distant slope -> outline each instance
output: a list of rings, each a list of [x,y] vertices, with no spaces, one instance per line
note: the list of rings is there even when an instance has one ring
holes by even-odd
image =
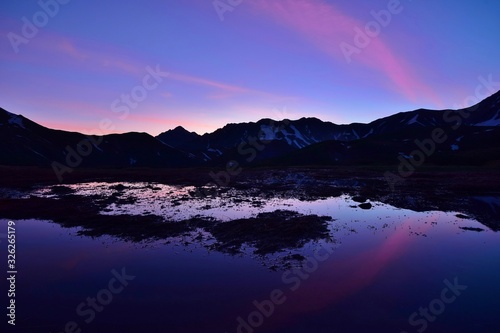
[[[339,125],[313,118],[303,118],[296,120],[288,120],[276,121],[269,119],[263,119],[253,123],[228,124],[212,133],[208,133],[201,136],[179,128],[163,133],[158,137],[162,142],[180,149],[206,163],[215,164],[233,159],[238,156],[237,147],[250,145],[257,140],[256,146],[266,142],[266,149],[257,155],[256,160],[281,156],[322,142],[329,141],[350,142],[377,137],[381,138],[385,136],[400,139],[400,134],[409,134],[404,139],[417,138],[425,138],[433,128],[442,128],[451,132],[470,127],[493,127],[500,126],[500,91],[475,106],[461,110],[444,110],[438,111],[421,109],[407,112],[403,112],[379,119],[367,124],[357,124]],[[383,144],[391,145],[387,141]],[[268,142],[275,142],[271,146]]]
[[[293,165],[316,164],[323,165],[386,164],[398,163],[402,158],[415,161],[410,153],[419,148],[416,140],[430,140],[434,129],[441,129],[447,139],[436,144],[436,150],[425,157],[426,163],[476,165],[495,164],[499,161],[500,91],[472,107],[460,110],[446,110],[436,111],[423,109],[395,114],[366,124],[339,125],[313,118],[275,121],[271,119],[264,119],[254,122],[227,125],[211,133],[200,135],[186,130],[180,126],[154,137],[145,133],[131,133],[107,135],[100,137],[90,137],[80,133],[48,129],[24,117],[0,109],[0,165],[30,165],[49,166],[56,162],[62,165],[76,165],[86,167],[158,167],[221,166],[235,160],[240,165],[250,164],[269,165]]]
[[[290,153],[280,157],[263,161],[261,165],[289,166],[320,165],[396,165],[406,162],[419,166],[421,157],[424,157],[423,163],[427,165],[456,165],[473,166],[500,165],[500,127],[466,127],[456,131],[451,130],[445,131],[446,139],[443,143],[432,141],[432,130],[420,131],[416,137],[414,132],[372,136],[367,138],[349,142],[333,141],[324,141]]]
[[[0,108],[0,165],[26,165],[49,166],[54,162],[58,162],[64,165],[73,164],[86,167],[116,167],[139,166],[174,167],[181,167],[193,165],[193,160],[189,158],[183,153],[164,144],[147,133],[131,133],[107,135],[100,137],[92,136],[90,137],[80,133],[54,130],[41,126],[22,116],[13,114]]]

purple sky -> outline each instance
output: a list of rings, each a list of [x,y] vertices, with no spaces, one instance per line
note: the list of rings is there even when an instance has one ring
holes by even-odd
[[[213,0],[147,0],[143,1],[49,0],[2,0],[0,4],[0,106],[49,127],[95,134],[140,131],[155,135],[179,125],[199,133],[211,132],[227,123],[256,121],[262,118],[286,118],[315,117],[337,123],[367,122],[398,112],[421,108],[443,109],[460,107],[466,98],[474,94],[481,77],[500,81],[499,62],[500,2],[496,0],[463,1],[441,0],[367,0],[351,1],[327,0],[221,0],[216,9]],[[368,27],[369,36],[355,38]],[[380,13],[380,23],[375,23],[373,13]],[[43,2],[50,15],[43,13]],[[34,23],[37,32],[29,28]]]

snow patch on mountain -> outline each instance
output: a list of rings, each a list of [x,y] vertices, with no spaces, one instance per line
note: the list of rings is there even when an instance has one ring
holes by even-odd
[[[413,157],[402,152],[398,152],[400,153],[398,154],[406,159],[412,159]]]
[[[373,128],[371,129],[369,129],[371,130],[362,137],[365,138],[373,134],[374,132]]]
[[[306,141],[298,129],[293,125],[291,125],[290,128],[294,130],[295,136],[305,142],[306,142]]]
[[[276,139],[276,133],[274,127],[267,125],[262,124],[260,127],[261,131],[259,137],[260,140],[267,141],[271,141]]]
[[[296,140],[293,140],[293,143],[300,149],[305,147],[305,145],[301,144]]]
[[[500,126],[500,119],[492,119],[490,120],[476,124],[476,126]]]
[[[476,124],[476,126],[500,126],[500,110],[498,110],[495,116],[488,120]]]
[[[28,148],[29,150],[42,157],[46,159],[48,158],[44,155],[34,150],[35,149]]]
[[[219,156],[223,154],[222,153],[219,149],[209,148],[207,150],[214,153],[218,154]]]
[[[16,126],[23,128],[21,129],[26,129],[26,127],[24,125],[21,117],[17,115],[12,114],[11,118],[8,120],[9,124],[18,125]]]
[[[336,133],[334,136],[334,139],[340,141],[348,141],[353,140],[353,138],[359,139],[359,136],[355,130],[351,130],[353,131],[344,131],[340,133]]]
[[[418,121],[418,116],[419,116],[418,114],[416,115],[406,123],[408,124],[406,125],[419,124],[423,126],[423,124],[422,123]]]
[[[284,128],[280,130],[265,125],[261,125],[261,133],[260,140],[281,140],[285,139],[288,145],[297,147],[298,148],[303,148],[315,142],[319,141],[308,136],[304,136],[294,125],[290,125],[287,129]],[[282,135],[277,136],[278,133]]]
[[[93,140],[87,139],[85,140],[88,141],[93,147],[102,152],[104,151],[99,147],[99,146],[95,144]]]

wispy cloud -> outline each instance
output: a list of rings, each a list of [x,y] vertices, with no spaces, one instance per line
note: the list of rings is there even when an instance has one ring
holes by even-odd
[[[128,57],[120,56],[126,52],[121,52],[118,50],[113,50],[109,47],[96,47],[82,46],[78,45],[78,42],[65,38],[59,38],[51,45],[63,55],[65,55],[76,61],[87,64],[96,68],[105,69],[115,69],[125,73],[136,75],[141,75],[144,71],[144,67],[139,62]],[[104,51],[95,51],[96,49],[102,50]]]
[[[228,92],[239,93],[247,93],[252,91],[249,89],[233,85],[231,85],[215,81],[199,77],[192,76],[181,74],[177,74],[171,73],[170,77],[175,80],[184,82],[192,84],[197,84],[212,87],[223,90]]]
[[[250,95],[270,98],[275,101],[280,101],[296,99],[296,97],[288,96],[284,96],[277,94],[267,92],[222,82],[206,78],[171,72],[169,79],[171,79],[189,84],[199,85],[207,87],[215,88],[216,93],[210,93],[207,97],[211,99],[227,99],[235,95]]]
[[[135,57],[130,55],[131,51],[120,49],[108,44],[104,44],[93,41],[83,40],[44,30],[39,36],[30,40],[28,44],[24,45],[22,50],[17,54],[11,50],[8,41],[0,44],[0,60],[28,64],[42,64],[46,66],[57,67],[66,66],[64,67],[101,73],[115,72],[136,75],[143,75],[145,66]],[[6,35],[10,30],[6,27],[0,27],[0,35]]]
[[[308,40],[320,50],[328,54],[338,63],[345,63],[345,57],[338,45],[343,42],[353,44],[354,32],[355,27],[363,28],[367,22],[363,22],[343,13],[333,5],[319,0],[255,0],[250,2],[253,7],[260,15],[264,14],[287,27],[294,30]],[[410,66],[396,54],[393,47],[384,41],[383,36],[379,36],[372,40],[369,48],[356,55],[357,61],[369,68],[380,72],[392,81],[394,86],[407,98],[415,100],[417,93],[424,93],[429,98],[434,98],[432,90],[419,80]]]

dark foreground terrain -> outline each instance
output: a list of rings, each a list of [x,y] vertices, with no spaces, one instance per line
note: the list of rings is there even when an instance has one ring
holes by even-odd
[[[0,221],[12,220],[16,228],[19,260],[23,265],[16,302],[20,304],[16,328],[23,332],[63,332],[66,322],[74,320],[83,331],[100,332],[251,332],[241,323],[251,321],[262,302],[278,289],[286,298],[265,321],[258,331],[265,333],[324,331],[349,332],[412,332],[424,327],[412,320],[422,306],[432,306],[449,282],[466,288],[436,321],[429,324],[429,332],[496,332],[499,307],[490,297],[499,293],[500,272],[493,263],[499,261],[500,172],[496,169],[422,168],[408,178],[385,178],[385,168],[245,168],[239,175],[226,178],[226,187],[215,184],[210,172],[222,177],[221,169],[131,169],[105,170],[77,169],[60,184],[50,169],[2,167],[0,171]],[[113,270],[126,272],[133,280],[92,323],[74,310],[109,281]]]
[[[128,215],[100,215],[100,210],[111,203],[127,203],[127,198],[119,187],[112,196],[96,195],[83,197],[76,195],[65,185],[89,182],[142,182],[173,185],[197,187],[189,196],[213,197],[232,189],[251,191],[263,200],[272,196],[296,198],[305,201],[348,194],[364,209],[371,209],[371,204],[367,200],[386,203],[396,207],[420,211],[438,210],[460,212],[460,216],[473,218],[494,231],[500,230],[500,170],[493,168],[470,169],[436,168],[423,169],[406,178],[388,178],[383,175],[387,169],[365,168],[318,168],[310,167],[275,169],[263,168],[245,169],[237,175],[217,178],[211,177],[221,171],[208,169],[132,169],[106,170],[77,169],[60,184],[50,168],[26,168],[0,167],[0,218],[23,219],[31,218],[52,220],[65,226],[82,226],[86,235],[101,235],[108,234],[135,241],[173,237],[191,231],[201,229],[211,233],[217,241],[213,246],[225,251],[237,251],[244,242],[253,244],[261,254],[284,248],[298,246],[306,241],[322,237],[326,232],[325,217],[300,215],[296,213],[277,211],[273,213],[261,214],[254,218],[221,223],[207,218],[194,218],[179,222],[165,221],[162,217],[153,215],[136,216]],[[54,185],[52,190],[57,197],[45,198],[30,196],[21,198],[14,193],[26,193],[38,187]],[[224,181],[223,187],[215,183]],[[208,191],[206,184],[213,184]],[[189,200],[188,196],[178,200]]]

